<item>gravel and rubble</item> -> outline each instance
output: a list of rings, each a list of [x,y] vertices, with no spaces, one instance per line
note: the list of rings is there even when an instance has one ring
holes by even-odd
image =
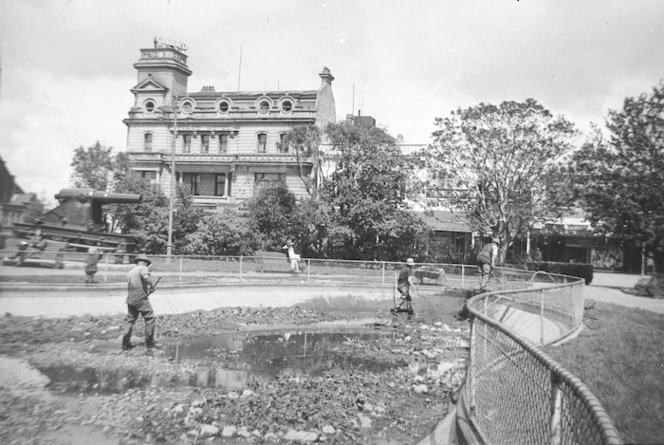
[[[142,346],[126,354],[119,351],[123,320],[120,316],[51,319],[5,316],[0,319],[0,362],[19,359],[25,368],[76,373],[94,370],[94,377],[40,383],[43,393],[16,390],[21,385],[0,377],[0,443],[41,444],[76,443],[76,437],[93,438],[96,445],[117,444],[271,443],[392,444],[415,443],[446,415],[450,396],[461,384],[465,376],[469,324],[453,319],[460,302],[454,301],[454,308],[443,307],[412,318],[390,316],[387,307],[354,307],[349,311],[347,303],[322,307],[316,305],[285,308],[224,308],[158,317],[158,337],[163,344],[222,332],[239,332],[283,328],[315,331],[345,324],[358,329],[391,333],[374,338],[351,338],[333,347],[335,354],[360,356],[401,365],[388,367],[380,373],[361,368],[348,369],[333,366],[316,375],[287,374],[268,379],[255,379],[238,388],[199,386],[195,377],[202,371],[195,362],[178,362],[162,350],[149,355]],[[221,351],[218,360],[233,360],[234,351]],[[141,325],[134,330],[140,337]]]

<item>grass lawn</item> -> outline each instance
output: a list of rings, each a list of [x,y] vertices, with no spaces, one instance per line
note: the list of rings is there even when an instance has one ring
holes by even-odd
[[[646,311],[591,301],[587,302],[586,314],[592,317],[578,337],[560,346],[545,348],[545,352],[582,380],[599,400],[612,419],[625,444],[664,444],[664,315]]]

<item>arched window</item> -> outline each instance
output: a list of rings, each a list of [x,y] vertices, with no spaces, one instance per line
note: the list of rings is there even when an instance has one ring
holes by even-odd
[[[153,145],[153,134],[151,133],[144,133],[144,151],[152,151]]]
[[[191,151],[192,135],[190,134],[183,134],[183,153],[190,153]]]
[[[263,133],[259,133],[257,136],[257,152],[260,153],[266,153],[267,151],[267,134]]]
[[[229,135],[228,133],[222,133],[220,134],[219,135],[219,153],[227,153],[228,151]]]
[[[206,134],[202,134],[204,135],[201,135],[201,153],[209,153],[210,140],[210,136]]]
[[[279,141],[277,145],[279,153],[281,153],[285,154],[289,153],[289,143],[288,138],[286,133],[281,133],[279,136]]]

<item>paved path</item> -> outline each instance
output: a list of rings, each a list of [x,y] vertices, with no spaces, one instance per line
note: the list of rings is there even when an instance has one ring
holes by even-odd
[[[209,310],[219,307],[259,307],[263,306],[274,307],[292,306],[317,297],[325,299],[352,295],[366,300],[377,300],[392,299],[392,289],[388,286],[343,286],[305,285],[275,285],[254,283],[245,285],[235,284],[210,287],[160,288],[149,298],[157,314],[166,314],[181,313],[196,310]],[[14,315],[34,316],[52,318],[86,315],[110,315],[125,312],[126,289],[93,287],[78,289],[75,293],[70,290],[28,290],[10,293],[6,292],[0,298],[0,314],[9,313]]]
[[[664,299],[657,299],[632,295],[623,291],[623,289],[633,289],[638,280],[643,277],[637,275],[610,273],[595,273],[593,281],[590,285],[585,287],[584,294],[586,300],[592,299],[592,300],[634,308],[638,308],[659,313],[664,314]]]

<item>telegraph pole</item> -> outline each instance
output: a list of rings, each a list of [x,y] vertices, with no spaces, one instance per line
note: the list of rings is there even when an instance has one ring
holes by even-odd
[[[175,158],[177,135],[177,118],[179,109],[178,105],[164,106],[163,108],[171,108],[174,114],[173,123],[173,131],[171,149],[171,175],[169,189],[169,216],[168,229],[167,252],[167,256],[170,260],[172,256],[173,244],[172,240],[173,234],[174,199],[175,189]]]

